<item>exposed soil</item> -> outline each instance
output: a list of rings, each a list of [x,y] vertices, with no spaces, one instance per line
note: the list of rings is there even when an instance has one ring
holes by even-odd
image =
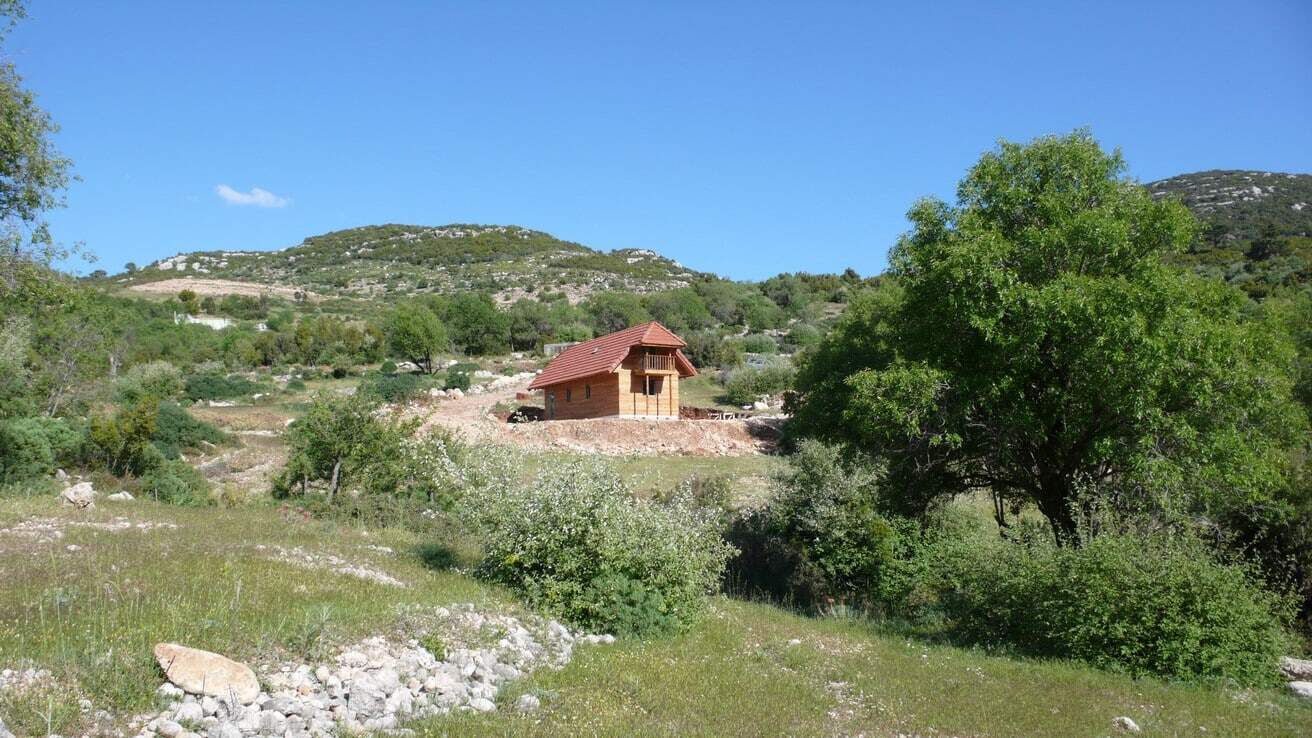
[[[220,296],[231,295],[256,296],[267,294],[292,299],[298,291],[312,298],[316,296],[311,293],[291,287],[262,284],[221,279],[191,278],[173,278],[131,285],[127,289],[140,293],[173,295],[182,290],[188,289],[200,296]]]
[[[536,450],[563,450],[612,456],[647,455],[730,456],[761,454],[772,451],[778,438],[781,419],[760,417],[743,420],[644,420],[609,418],[582,420],[561,420],[525,423],[508,423],[491,414],[493,406],[500,402],[514,402],[516,393],[526,391],[525,383],[477,395],[471,394],[459,399],[438,401],[423,408],[423,430],[441,426],[458,432],[468,439],[509,444]]]

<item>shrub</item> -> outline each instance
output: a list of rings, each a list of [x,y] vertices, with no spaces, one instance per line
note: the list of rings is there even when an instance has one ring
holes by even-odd
[[[787,336],[787,342],[792,349],[795,350],[812,346],[819,344],[823,336],[822,332],[815,326],[803,323],[795,326],[790,330]]]
[[[219,374],[203,374],[188,376],[185,383],[185,396],[194,401],[206,400],[227,399],[247,396],[259,391],[259,385],[239,376],[230,377]]]
[[[379,371],[384,374],[393,374],[397,371],[397,367],[394,361],[387,359],[381,365]]]
[[[0,484],[22,481],[52,474],[60,464],[71,458],[80,443],[79,435],[62,419],[41,417],[11,418],[0,423]]]
[[[177,459],[181,450],[200,447],[202,443],[219,444],[225,442],[228,437],[216,427],[208,423],[195,419],[176,403],[166,402],[159,405],[155,431],[152,436],[152,442],[166,459]]]
[[[880,588],[880,574],[892,565],[898,536],[893,526],[878,510],[878,473],[872,462],[858,454],[846,454],[838,447],[807,439],[789,459],[788,466],[774,476],[775,496],[768,509],[769,526],[783,540],[790,544],[813,571],[814,580],[806,589],[839,603],[868,603]]]
[[[794,374],[793,368],[785,364],[771,364],[759,369],[746,367],[735,369],[727,373],[724,383],[727,396],[733,404],[742,405],[750,404],[763,395],[776,395],[781,393],[792,385]]]
[[[307,387],[305,382],[299,378],[293,378],[287,382],[285,389],[288,391],[295,392],[304,391]]]
[[[412,374],[382,374],[369,377],[361,383],[359,390],[384,402],[404,404],[413,400],[423,393],[425,386],[420,376]]]
[[[1227,679],[1243,684],[1268,684],[1275,678],[1277,661],[1289,644],[1282,626],[1290,616],[1289,602],[1262,589],[1244,567],[1219,562],[1200,544],[1190,541],[1105,534],[1081,548],[1058,548],[1047,542],[1014,543],[997,540],[988,545],[964,547],[944,541],[953,554],[936,558],[934,577],[951,630],[969,641],[986,644],[1005,644],[1033,655],[1079,659],[1103,668],[1186,679]]]
[[[705,609],[705,596],[715,588],[731,549],[721,538],[716,514],[697,509],[684,499],[669,503],[639,502],[611,468],[578,461],[545,469],[532,484],[491,485],[474,490],[464,501],[464,511],[485,536],[482,574],[520,592],[530,603],[587,628],[626,634],[645,634],[687,627]]]
[[[762,334],[754,334],[746,336],[743,340],[742,344],[744,351],[749,353],[768,354],[775,354],[778,350],[778,345],[775,339],[769,336]]]
[[[120,475],[125,473],[142,474],[161,460],[161,453],[150,443],[156,432],[159,413],[159,404],[157,398],[147,396],[137,401],[119,408],[112,416],[96,415],[91,418],[87,432],[87,450],[91,461],[102,464],[110,471]]]
[[[458,370],[454,368],[448,369],[444,386],[445,389],[459,389],[463,391],[469,389],[472,383],[471,374],[468,372]]]
[[[160,360],[132,366],[118,381],[118,391],[121,398],[126,401],[131,402],[138,400],[145,396],[151,396],[164,400],[176,399],[182,396],[185,389],[185,384],[181,371],[169,362]]]
[[[168,460],[160,463],[141,476],[140,487],[142,493],[157,501],[170,504],[194,506],[208,504],[210,487],[208,481],[195,469],[185,462],[174,460]]]

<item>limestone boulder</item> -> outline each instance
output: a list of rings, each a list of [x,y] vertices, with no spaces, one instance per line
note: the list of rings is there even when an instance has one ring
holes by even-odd
[[[154,653],[156,659],[168,680],[181,689],[192,694],[234,699],[242,704],[250,704],[260,696],[260,686],[255,674],[248,666],[218,654],[171,643],[160,643],[155,646]]]
[[[61,494],[61,501],[66,504],[78,509],[87,509],[93,507],[96,495],[94,488],[90,482],[82,482],[65,488]]]

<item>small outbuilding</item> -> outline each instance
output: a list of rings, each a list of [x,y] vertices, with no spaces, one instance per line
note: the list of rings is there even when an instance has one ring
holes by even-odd
[[[697,371],[681,350],[687,343],[658,322],[652,321],[571,346],[562,351],[532,382],[529,389],[544,391],[545,420],[614,417],[669,419],[679,418],[679,379],[696,376]]]

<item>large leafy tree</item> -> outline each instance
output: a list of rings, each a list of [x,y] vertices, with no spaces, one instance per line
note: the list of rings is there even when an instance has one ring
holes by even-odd
[[[1284,485],[1286,450],[1299,437],[1303,415],[1290,400],[1292,352],[1278,332],[1247,318],[1243,296],[1223,286],[1204,283],[1164,265],[1162,255],[1185,248],[1194,234],[1194,222],[1181,205],[1156,201],[1124,174],[1124,161],[1082,132],[1020,144],[1005,143],[982,157],[961,182],[955,206],[931,199],[918,203],[908,214],[915,228],[895,247],[891,260],[904,296],[896,305],[861,303],[802,368],[798,407],[801,431],[843,437],[875,452],[887,462],[894,493],[904,507],[919,508],[936,498],[981,489],[993,492],[1001,524],[1008,510],[1030,502],[1048,519],[1059,543],[1078,544],[1084,521],[1099,509],[1162,509],[1184,501],[1205,507],[1218,499],[1265,501]]]
[[[388,323],[387,331],[390,345],[395,352],[413,361],[427,373],[432,373],[434,361],[437,355],[448,348],[450,343],[445,326],[433,312],[424,306],[413,304],[407,304],[399,307],[394,311]]]
[[[0,60],[0,304],[29,302],[35,299],[52,299],[49,292],[58,285],[54,274],[44,267],[63,254],[53,240],[43,216],[45,212],[63,204],[62,194],[70,179],[70,162],[54,148],[50,138],[58,129],[47,113],[37,105],[34,94],[24,86],[12,63]],[[23,3],[13,0],[0,0],[0,41],[25,13]]]

